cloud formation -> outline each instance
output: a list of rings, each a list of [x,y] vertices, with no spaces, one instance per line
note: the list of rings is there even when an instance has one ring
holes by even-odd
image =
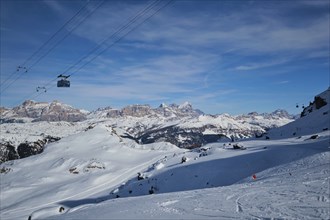
[[[296,82],[295,88],[302,89],[307,81],[311,83],[311,93],[323,87],[329,78],[327,70],[329,66],[329,1],[175,1],[145,22],[141,23],[152,11],[139,17],[135,17],[146,8],[154,4],[157,6],[157,1],[106,1],[90,16],[36,68],[31,76],[31,86],[24,86],[21,93],[25,94],[27,90],[35,89],[35,85],[41,86],[72,65],[70,70],[72,86],[69,90],[57,90],[53,87],[48,95],[39,96],[48,99],[63,97],[68,103],[87,104],[84,100],[89,99],[87,108],[91,109],[111,100],[110,105],[121,105],[135,103],[145,103],[154,104],[164,102],[177,102],[190,101],[202,110],[207,109],[212,113],[236,109],[242,112],[256,110],[265,111],[276,104],[254,106],[257,109],[247,109],[253,107],[246,99],[246,94],[257,97],[261,104],[268,102],[282,92],[287,94],[286,101],[290,100],[295,103],[299,97],[292,92],[291,83]],[[32,34],[40,30],[51,33],[81,8],[87,2],[43,1],[38,3],[40,7],[32,20],[37,22],[34,29],[19,29],[14,19],[8,13],[1,26],[1,33],[6,33],[5,38],[1,39],[7,53],[6,57],[1,57],[1,64],[5,63],[4,70],[12,68],[17,58],[17,54],[22,53],[21,47],[22,41],[30,46],[23,54],[29,54],[36,43],[44,42],[46,38]],[[20,19],[30,19],[32,9],[21,10],[18,4],[6,3],[6,8],[10,11],[17,8]],[[84,14],[77,17],[80,21],[102,1],[90,1]],[[8,101],[19,95],[12,88],[2,99]],[[25,41],[17,38],[19,31],[27,35],[26,39],[34,39]],[[106,50],[102,53],[95,51],[89,54],[92,49],[99,47]],[[136,23],[127,23],[134,18],[139,18]],[[311,72],[319,79],[314,83]],[[158,7],[167,2],[160,0]],[[78,63],[86,54],[90,56]],[[111,45],[121,37],[121,41]],[[70,31],[71,26],[65,30]],[[269,94],[265,96],[257,94]]]

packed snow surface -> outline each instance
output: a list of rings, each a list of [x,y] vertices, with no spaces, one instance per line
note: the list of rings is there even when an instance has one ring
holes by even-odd
[[[100,125],[88,131],[64,138],[59,142],[48,145],[44,153],[4,164],[13,170],[1,176],[1,219],[26,219],[31,215],[32,219],[43,219],[49,217],[53,219],[100,219],[141,218],[145,219],[164,218],[196,219],[207,218],[258,218],[325,219],[329,218],[329,176],[330,170],[329,131],[318,133],[318,138],[310,139],[311,135],[275,140],[248,140],[237,143],[247,148],[244,150],[234,150],[231,143],[215,143],[191,151],[179,149],[172,145],[164,143],[153,144],[147,147],[141,148],[135,142],[123,143],[110,126]],[[143,179],[137,180],[137,173],[141,173]],[[181,163],[183,156],[188,158],[187,162]],[[257,176],[256,180],[251,179],[253,174]],[[59,212],[60,207],[65,211]]]
[[[116,122],[101,118],[75,124],[38,122],[34,127],[7,125],[0,126],[6,129],[5,140],[14,137],[13,142],[20,142],[31,137],[34,131],[36,136],[43,136],[38,129],[43,129],[47,132],[62,137],[60,141],[46,145],[43,153],[22,159],[4,162],[0,166],[1,187],[0,208],[0,219],[143,219],[319,219],[330,219],[330,119],[329,104],[308,113],[303,117],[281,127],[270,130],[265,136],[233,142],[208,144],[192,150],[180,149],[170,143],[164,142],[141,145],[130,139],[120,137],[127,132],[127,127],[135,126],[137,132],[155,124],[148,120],[144,123],[132,117],[116,119]],[[203,126],[206,121],[213,120],[218,124],[235,129],[249,119],[241,117],[242,122],[223,120],[228,116],[224,115],[219,117],[200,116],[192,122]],[[191,127],[192,120],[181,122],[181,126]],[[329,89],[322,96],[329,103]],[[176,121],[165,121],[172,124]],[[205,130],[207,134],[212,130]]]
[[[329,185],[329,156],[329,152],[318,153],[314,154],[310,152],[310,155],[304,158],[287,163],[256,173],[257,179],[253,180],[250,176],[232,185],[188,191],[182,191],[138,197],[121,198],[107,201],[97,204],[91,204],[83,206],[76,210],[60,216],[54,217],[54,219],[233,219],[329,219],[330,212]],[[228,171],[223,173],[223,178],[231,179],[234,175]],[[302,148],[320,146],[318,142],[313,144],[308,144]],[[242,162],[238,162],[237,166],[244,166]],[[194,174],[203,175],[196,170]],[[191,177],[187,182],[193,181]],[[256,163],[251,166],[256,168]],[[252,155],[245,157],[248,159]],[[299,148],[298,144],[295,148]]]
[[[7,162],[1,165],[11,169],[10,172],[1,174],[1,219],[26,219],[29,214],[36,210],[55,205],[62,201],[73,199],[82,199],[87,198],[100,192],[107,191],[135,175],[146,167],[168,154],[183,151],[172,145],[167,143],[147,145],[147,147],[138,145],[134,142],[123,141],[116,133],[115,129],[106,125],[99,125],[94,128],[62,139],[57,143],[49,144],[41,154],[18,160]]]

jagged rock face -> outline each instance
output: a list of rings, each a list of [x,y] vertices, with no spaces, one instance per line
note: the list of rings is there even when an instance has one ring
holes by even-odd
[[[124,116],[141,117],[149,115],[152,113],[152,110],[150,106],[148,105],[132,105],[130,106],[124,107],[121,111],[121,115]]]
[[[319,109],[327,104],[327,101],[326,103],[325,99],[322,98],[318,96],[317,97],[316,96],[314,101],[315,105],[315,108],[318,109]]]
[[[294,116],[290,115],[287,111],[280,109],[279,109],[275,111],[270,114],[272,117],[276,116],[284,118],[292,118],[293,120]]]
[[[122,113],[120,110],[114,109],[110,109],[109,111],[108,109],[107,116],[108,117],[112,118],[119,117],[123,114]]]
[[[0,143],[0,163],[2,163],[8,161],[27,157],[38,154],[43,152],[44,148],[44,147],[47,143],[51,143],[59,140],[61,139],[57,137],[47,136],[44,139],[33,142],[27,142],[19,144],[15,149],[15,146],[10,143]]]
[[[193,109],[192,105],[189,103],[185,103],[181,105],[172,104],[168,106],[162,103],[158,108],[152,108],[148,105],[133,105],[127,106],[121,109],[122,110],[116,109],[109,108],[111,107],[96,110],[93,114],[96,115],[105,115],[110,118],[125,117],[129,116],[134,117],[162,117],[169,118],[192,117],[196,117],[205,113],[197,109]],[[102,113],[99,112],[106,112],[106,114]]]
[[[106,112],[106,117],[111,118],[124,117],[128,116],[135,117],[142,117],[153,114],[153,111],[149,105],[130,105],[120,109],[122,110],[117,109],[113,109],[109,107],[95,111],[98,112]]]
[[[205,144],[210,143],[216,142],[222,139],[231,140],[224,135],[220,134],[203,134],[203,131],[205,131],[205,127],[199,128],[193,128],[187,129],[181,128],[177,126],[170,126],[168,127],[148,132],[137,138],[137,141],[142,144],[146,144],[163,141],[168,142],[177,146],[181,148],[185,148],[190,149],[200,147]]]
[[[17,151],[21,159],[22,158],[23,158],[38,154],[43,152],[43,147],[45,143],[43,140],[39,140],[39,141],[31,143],[22,143],[17,147]]]
[[[327,101],[328,96],[329,98],[330,89],[329,87],[326,91],[314,97],[314,101],[312,102],[310,102],[309,106],[305,107],[301,113],[301,115],[299,116],[303,117],[307,115],[315,110],[317,110],[328,104]]]
[[[197,117],[200,115],[204,114],[203,112],[197,109],[193,109],[192,105],[190,103],[186,102],[181,105],[172,104],[169,106],[167,106],[163,104],[156,109],[154,110],[159,114],[160,114],[165,117],[169,117],[173,116],[180,117]]]
[[[19,156],[15,149],[15,147],[9,143],[0,143],[0,164],[7,161],[17,159],[19,159]]]
[[[2,107],[0,107],[0,113],[1,115],[7,111],[9,110],[9,109]]]
[[[36,103],[30,100],[27,100],[21,105],[17,107],[13,108],[13,114],[17,117],[18,117],[37,118],[41,116],[43,109],[47,107],[48,104],[46,103]]]
[[[17,122],[17,118],[30,118],[35,119],[32,121],[63,121],[74,122],[81,121],[86,119],[86,115],[79,110],[72,107],[68,105],[63,104],[57,101],[53,101],[52,103],[48,104],[49,103],[36,102],[28,100],[21,105],[3,113],[1,121],[4,123],[13,122]],[[9,115],[9,117],[5,116]]]

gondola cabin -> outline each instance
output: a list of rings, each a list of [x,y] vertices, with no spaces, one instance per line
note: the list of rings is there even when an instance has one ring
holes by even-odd
[[[57,87],[70,87],[70,82],[67,78],[71,76],[69,75],[70,76],[65,76],[61,74],[61,75],[58,76],[58,78],[62,78],[61,79],[57,81]]]
[[[70,81],[65,79],[60,79],[62,80],[57,81],[57,87],[70,87]]]

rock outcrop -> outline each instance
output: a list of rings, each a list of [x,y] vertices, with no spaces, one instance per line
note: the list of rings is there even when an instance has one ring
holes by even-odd
[[[8,143],[0,143],[0,164],[7,161],[23,158],[42,153],[46,144],[54,142],[59,140],[61,139],[57,137],[47,136],[44,139],[35,141],[36,142],[28,142],[20,143],[16,148],[12,143],[6,142]]]
[[[90,117],[98,116],[103,117],[111,118],[126,117],[128,116],[141,118],[142,117],[148,117],[171,118],[194,117],[204,114],[203,112],[197,109],[193,109],[192,105],[187,102],[181,105],[172,104],[168,105],[162,104],[157,108],[153,108],[149,105],[139,105],[141,104],[131,105],[127,106],[121,109],[114,109],[110,107],[98,109],[90,114]]]
[[[68,105],[61,103],[57,101],[54,101],[50,103],[40,102],[35,102],[30,100],[26,100],[23,104],[12,109],[2,109],[1,119],[1,123],[11,123],[24,122],[24,118],[32,119],[30,120],[35,121],[61,121],[74,122],[86,120],[86,114],[82,112],[78,109],[76,109]]]

